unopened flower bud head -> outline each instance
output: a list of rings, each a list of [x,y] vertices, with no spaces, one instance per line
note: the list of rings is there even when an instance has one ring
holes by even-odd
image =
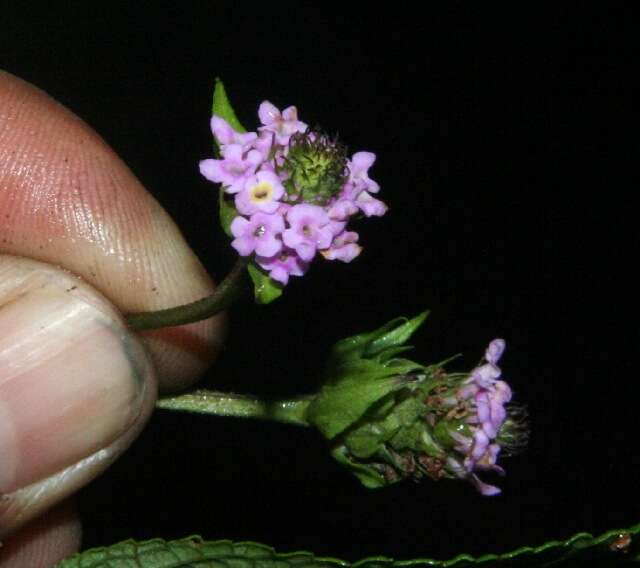
[[[332,372],[342,375],[321,392],[311,408],[310,418],[334,444],[332,453],[336,459],[351,470],[367,487],[378,488],[409,478],[416,480],[426,477],[436,480],[447,478],[463,479],[470,482],[484,495],[498,495],[500,489],[481,480],[479,475],[490,471],[504,476],[504,469],[497,463],[501,454],[511,454],[524,446],[527,437],[526,416],[523,410],[510,405],[512,394],[509,385],[501,379],[501,370],[496,366],[505,347],[504,340],[494,340],[487,349],[484,360],[469,373],[447,373],[443,363],[425,366],[395,356],[408,338],[424,319],[423,315],[400,324],[397,320],[371,333],[347,339],[338,344],[340,357],[335,357],[330,367]],[[350,341],[362,349],[342,351],[343,347],[350,347]]]
[[[290,195],[298,196],[304,202],[323,206],[340,193],[347,178],[347,161],[346,148],[336,139],[331,139],[326,135],[316,132],[294,133],[289,142],[288,152],[284,162],[283,169],[289,173],[288,191]]]

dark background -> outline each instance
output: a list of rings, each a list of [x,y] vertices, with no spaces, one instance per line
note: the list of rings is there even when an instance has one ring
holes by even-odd
[[[154,2],[152,8],[110,4],[100,10],[77,3],[51,4],[50,12],[6,6],[0,26],[0,65],[48,91],[101,132],[172,215],[208,269],[219,279],[234,261],[232,251],[216,226],[215,188],[198,175],[197,161],[210,155],[209,109],[214,76],[222,77],[242,122],[250,128],[257,124],[256,107],[266,97],[280,107],[296,104],[304,121],[338,132],[353,152],[366,149],[379,155],[373,173],[391,210],[386,217],[358,225],[366,252],[349,266],[317,262],[306,278],[291,282],[282,300],[264,309],[246,303],[233,309],[227,352],[205,378],[206,385],[268,395],[309,393],[330,341],[430,307],[433,314],[415,340],[417,359],[432,362],[462,351],[458,369],[472,368],[490,339],[502,335],[509,343],[502,367],[520,402],[527,404],[531,417],[531,447],[522,455],[503,461],[508,472],[501,497],[483,498],[462,482],[407,484],[378,492],[367,491],[331,460],[318,434],[293,427],[157,412],[141,438],[108,473],[80,493],[87,547],[127,538],[178,537],[198,533],[212,539],[257,540],[283,551],[303,549],[353,560],[376,553],[403,558],[503,551],[584,530],[594,533],[639,522],[637,352],[639,337],[635,307],[637,244],[633,157],[637,156],[637,135],[630,123],[636,58],[628,41],[629,14],[562,10],[546,13],[525,9],[495,11],[450,2],[422,14],[370,4],[191,2],[178,8]]]

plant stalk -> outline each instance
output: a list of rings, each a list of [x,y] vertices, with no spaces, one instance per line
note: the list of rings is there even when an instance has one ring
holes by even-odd
[[[156,311],[133,313],[127,315],[126,320],[130,328],[135,331],[140,331],[187,324],[207,319],[221,312],[233,303],[244,289],[243,280],[245,270],[247,263],[247,258],[239,257],[229,274],[222,280],[212,295],[188,304]]]
[[[166,397],[158,400],[155,407],[163,409],[232,417],[260,419],[305,426],[310,426],[305,417],[307,408],[311,401],[311,397],[284,400],[268,401],[249,396],[205,390],[198,390],[177,396]]]

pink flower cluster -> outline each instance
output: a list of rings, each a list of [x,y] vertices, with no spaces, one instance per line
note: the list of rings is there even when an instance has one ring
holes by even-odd
[[[339,174],[334,190],[320,194],[300,185],[296,180],[312,178],[318,170],[313,160],[319,154],[319,165],[336,158],[334,154],[323,155],[322,151],[333,144],[326,136],[309,130],[307,125],[299,120],[296,108],[291,106],[282,111],[265,100],[259,107],[258,114],[262,125],[254,132],[238,133],[220,116],[212,116],[211,128],[220,148],[221,159],[207,159],[200,162],[200,171],[208,180],[222,184],[225,193],[233,198],[238,215],[232,221],[230,229],[234,238],[231,244],[241,256],[254,255],[254,261],[275,280],[286,286],[290,276],[302,276],[317,253],[327,259],[349,262],[361,253],[357,232],[346,230],[349,219],[359,213],[369,216],[381,216],[387,211],[386,204],[372,196],[380,190],[378,184],[369,178],[368,171],[375,161],[375,154],[368,152],[358,152],[338,165]],[[303,146],[312,153],[293,164],[290,155]],[[320,149],[314,154],[314,143]]]
[[[483,364],[473,369],[456,394],[457,399],[467,404],[473,410],[466,419],[472,435],[466,436],[453,431],[450,435],[457,443],[454,449],[462,455],[462,462],[455,458],[449,458],[448,465],[459,477],[469,478],[483,495],[494,495],[500,493],[500,488],[481,482],[473,470],[493,470],[503,475],[504,471],[496,462],[501,446],[494,441],[507,416],[505,405],[511,400],[512,394],[510,387],[505,381],[499,380],[502,370],[496,365],[505,350],[505,341],[501,339],[494,339],[486,350]]]

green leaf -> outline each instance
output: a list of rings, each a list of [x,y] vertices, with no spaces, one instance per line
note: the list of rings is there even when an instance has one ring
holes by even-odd
[[[383,476],[372,467],[358,463],[350,459],[346,450],[343,446],[338,446],[331,451],[332,455],[337,462],[344,466],[354,474],[364,486],[370,489],[378,489],[388,485]]]
[[[364,354],[366,356],[373,356],[388,348],[403,345],[423,323],[429,314],[429,311],[425,311],[412,318],[407,320],[401,325],[388,330],[378,336],[367,345]]]
[[[410,361],[400,365],[382,365],[375,360],[362,359],[345,362],[338,367],[332,367],[326,370],[327,381],[312,401],[307,410],[307,420],[314,425],[329,439],[333,439],[362,418],[373,405],[388,394],[403,387],[403,376],[423,367]]]
[[[374,331],[352,336],[341,340],[335,343],[332,349],[331,357],[335,360],[343,360],[349,358],[372,357],[380,354],[388,349],[395,348],[403,345],[427,318],[429,311],[425,311],[410,319],[400,317],[390,321]]]
[[[393,375],[379,380],[363,383],[357,379],[347,379],[336,385],[328,385],[322,388],[321,392],[312,400],[307,412],[307,420],[314,425],[330,440],[336,437],[361,418],[372,405],[391,392],[401,386]]]
[[[56,568],[307,568],[422,568],[426,567],[457,568],[481,566],[485,568],[529,567],[548,568],[560,566],[566,568],[593,568],[640,564],[640,524],[627,529],[614,529],[596,537],[588,533],[579,533],[564,541],[552,541],[537,547],[524,547],[502,554],[487,554],[477,557],[464,553],[448,560],[437,560],[426,558],[406,560],[396,560],[385,557],[370,557],[353,563],[333,558],[317,557],[307,552],[277,553],[272,548],[251,542],[205,541],[196,535],[175,542],[156,539],[140,543],[130,540],[112,546],[89,550],[62,561]],[[627,538],[620,535],[628,535],[631,543],[625,547]]]
[[[283,291],[283,286],[272,279],[252,262],[247,267],[248,272],[254,285],[254,293],[257,304],[267,304],[280,297]]]
[[[230,226],[233,220],[238,214],[238,213],[232,201],[224,198],[225,194],[223,189],[220,186],[219,195],[219,217],[221,226],[227,236],[232,237]]]
[[[224,119],[238,132],[246,133],[246,130],[239,121],[229,101],[223,82],[218,78],[216,78],[212,106],[212,114],[220,117]]]

